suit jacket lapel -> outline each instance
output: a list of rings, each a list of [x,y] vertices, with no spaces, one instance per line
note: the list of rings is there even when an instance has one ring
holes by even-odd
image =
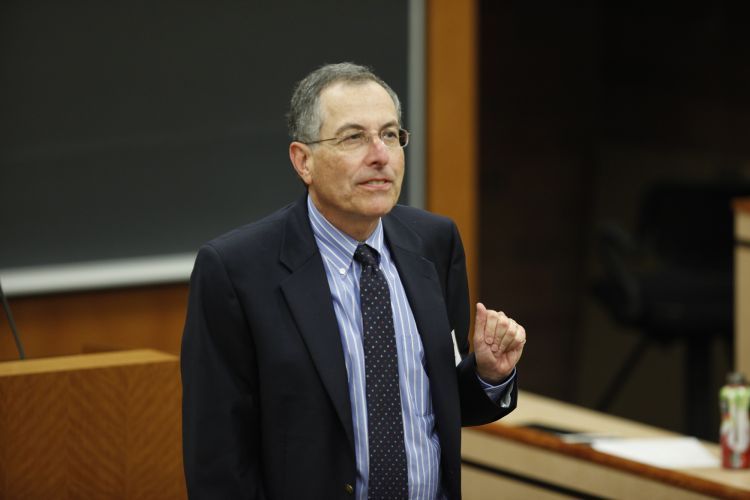
[[[425,354],[427,371],[432,383],[440,387],[441,379],[447,375],[439,369],[445,366],[453,366],[449,363],[445,365],[446,352],[451,356],[453,352],[449,333],[450,329],[443,295],[435,265],[424,257],[423,243],[419,236],[393,216],[387,216],[383,219],[385,235],[405,289],[422,341]],[[450,377],[455,378],[455,373],[447,373]]]
[[[460,450],[458,430],[460,426],[459,398],[452,343],[450,336],[450,324],[438,273],[434,263],[421,256],[426,254],[424,244],[419,236],[392,215],[384,218],[384,231],[414,316],[424,349],[426,364],[425,368],[430,382],[430,389],[437,433],[440,440],[445,469],[451,471],[456,468]]]
[[[353,428],[347,376],[338,324],[330,297],[330,291],[321,256],[316,245],[308,217],[305,197],[290,209],[281,250],[280,260],[290,271],[289,277],[282,282],[281,288],[302,337],[345,430],[350,444],[354,450]]]

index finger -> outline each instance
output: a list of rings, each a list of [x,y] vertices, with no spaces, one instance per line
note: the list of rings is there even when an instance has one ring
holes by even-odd
[[[484,334],[487,321],[487,311],[485,306],[479,301],[476,305],[475,327],[474,334],[474,340],[484,340]]]

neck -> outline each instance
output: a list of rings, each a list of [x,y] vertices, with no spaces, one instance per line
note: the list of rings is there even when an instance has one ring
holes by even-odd
[[[348,221],[344,222],[330,217],[326,214],[321,212],[328,222],[341,231],[352,238],[360,242],[364,242],[375,230],[378,224],[379,218],[373,221]]]
[[[380,217],[372,218],[366,217],[362,217],[355,219],[341,217],[337,217],[337,214],[322,210],[313,197],[309,197],[316,210],[325,218],[325,220],[337,229],[356,241],[363,242],[374,232],[377,227]]]

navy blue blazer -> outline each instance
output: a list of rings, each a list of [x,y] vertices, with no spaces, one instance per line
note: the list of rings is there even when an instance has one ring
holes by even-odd
[[[306,202],[305,197],[266,218],[216,238],[200,248],[190,282],[189,306],[182,343],[183,425],[184,465],[189,498],[224,499],[323,499],[350,498],[356,475],[352,418],[343,349],[323,264],[308,218]],[[460,498],[460,426],[488,423],[508,414],[515,406],[518,386],[514,383],[511,406],[503,409],[488,398],[477,381],[474,356],[468,354],[469,303],[464,251],[454,222],[419,209],[398,205],[383,220],[385,238],[398,269],[421,336],[441,450],[442,486],[450,498]],[[456,367],[451,334],[454,329],[463,361]]]

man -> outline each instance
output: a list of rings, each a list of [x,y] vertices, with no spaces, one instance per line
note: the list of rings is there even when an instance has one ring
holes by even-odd
[[[400,103],[391,88],[366,68],[346,63],[321,67],[301,81],[294,92],[289,118],[291,163],[307,188],[306,197],[266,218],[215,239],[200,249],[194,269],[182,349],[184,460],[190,498],[334,499],[339,498],[460,498],[460,426],[486,423],[502,417],[516,406],[515,368],[526,340],[524,328],[506,316],[477,304],[473,354],[468,355],[469,308],[464,253],[456,227],[451,220],[397,204],[404,172],[404,148],[409,134],[400,128]],[[462,352],[457,365],[454,345]]]

